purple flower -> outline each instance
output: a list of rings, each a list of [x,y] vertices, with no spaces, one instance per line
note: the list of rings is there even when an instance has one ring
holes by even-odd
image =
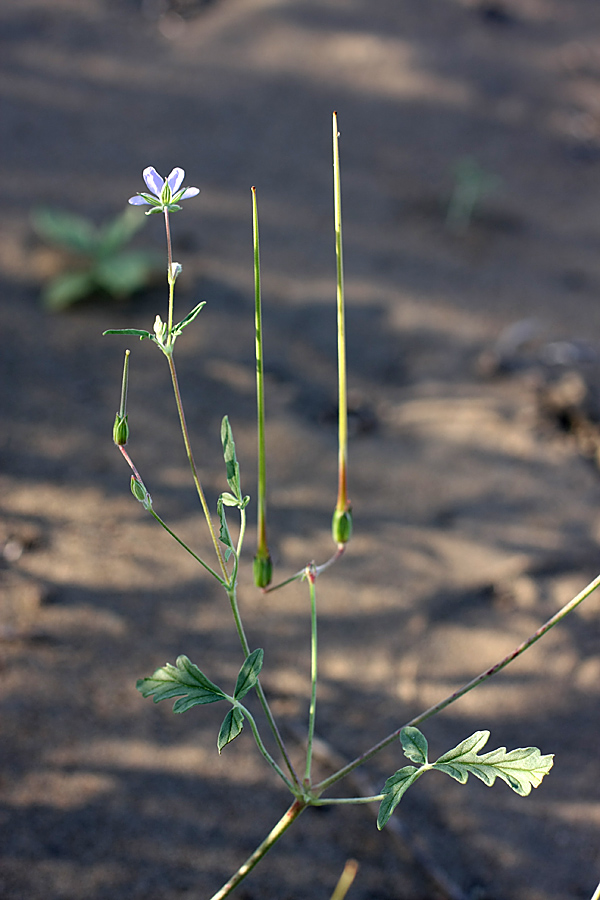
[[[143,172],[143,178],[148,188],[151,193],[141,192],[128,200],[130,205],[150,205],[151,209],[146,211],[146,215],[167,211],[175,211],[180,210],[179,201],[194,197],[200,192],[197,187],[181,188],[185,173],[182,168],[174,168],[166,179],[162,178],[153,167],[147,167]]]

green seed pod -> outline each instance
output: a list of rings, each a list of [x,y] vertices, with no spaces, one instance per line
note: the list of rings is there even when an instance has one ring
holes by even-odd
[[[266,556],[258,554],[254,557],[253,566],[253,574],[256,587],[265,588],[270,584],[272,577],[272,571],[273,567],[271,558],[267,550],[267,554]]]
[[[113,430],[113,437],[114,443],[118,446],[123,446],[127,444],[129,435],[129,431],[127,419],[127,415],[121,415],[117,412],[115,419]]]
[[[351,507],[349,507],[345,510],[341,511],[337,509],[334,512],[332,522],[332,535],[334,542],[340,545],[346,544],[350,539],[352,532],[352,527],[353,523]]]

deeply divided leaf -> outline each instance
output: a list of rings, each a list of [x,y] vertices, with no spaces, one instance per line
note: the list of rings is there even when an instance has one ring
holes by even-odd
[[[238,676],[234,693],[234,697],[239,700],[243,697],[256,685],[263,663],[264,651],[261,649],[256,649],[246,659],[241,668]]]
[[[239,708],[233,707],[227,714],[221,726],[217,741],[218,750],[220,755],[223,748],[240,734],[243,728],[244,715]]]
[[[407,766],[399,770],[386,781],[382,792],[384,796],[379,809],[377,821],[377,828],[380,830],[385,826],[406,791],[420,775],[420,770],[412,766]]]
[[[502,779],[520,796],[527,796],[533,787],[538,787],[544,777],[553,766],[553,755],[542,755],[536,747],[520,748],[510,751],[503,747],[479,756],[478,751],[486,744],[491,734],[487,731],[477,732],[437,760],[431,767],[447,774],[461,783],[466,783],[470,773],[489,786],[493,785],[497,777]]]
[[[155,671],[152,676],[138,680],[136,686],[145,698],[153,695],[155,703],[175,697],[180,697],[173,706],[173,712],[182,713],[194,706],[212,703],[220,700],[226,697],[223,691],[206,677],[196,665],[192,663],[187,657],[182,655],[177,658],[175,667],[169,663]]]

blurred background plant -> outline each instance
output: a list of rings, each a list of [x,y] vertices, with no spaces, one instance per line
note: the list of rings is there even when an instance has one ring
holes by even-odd
[[[94,295],[103,295],[118,299],[125,299],[148,286],[158,271],[159,263],[155,254],[144,249],[125,249],[136,233],[145,225],[146,219],[139,212],[129,208],[104,225],[98,226],[88,219],[60,209],[41,208],[32,212],[32,224],[39,237],[60,251],[60,258],[47,278],[41,297],[44,305],[48,310],[59,311]]]
[[[447,230],[456,234],[461,234],[467,231],[478,211],[478,208],[485,197],[497,190],[501,184],[501,178],[487,171],[471,156],[460,158],[453,167],[453,186],[446,212],[445,223]]]

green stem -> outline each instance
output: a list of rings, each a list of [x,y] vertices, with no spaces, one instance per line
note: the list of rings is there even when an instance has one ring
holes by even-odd
[[[338,430],[339,451],[338,466],[338,494],[336,510],[342,514],[348,508],[347,485],[347,445],[348,441],[347,422],[347,378],[345,322],[344,281],[341,202],[341,187],[337,114],[333,112],[333,157],[334,179],[334,227],[335,231],[337,298],[338,376],[339,413]]]
[[[345,551],[345,545],[339,545],[335,553],[323,564],[315,566],[315,575],[318,576],[341,557]],[[306,575],[306,566],[304,568],[282,582],[278,584],[264,589],[263,593],[269,593],[277,590],[287,585],[288,584],[301,579]]]
[[[296,798],[284,815],[264,840],[230,879],[210,900],[222,900],[230,894],[245,878],[298,817],[306,807],[307,802]]]
[[[257,681],[255,688],[260,702],[280,752],[284,760],[294,785],[297,789],[301,789],[300,783],[276,723],[260,681]],[[250,649],[239,611],[237,600],[237,585],[235,581],[227,591],[236,627],[243,652],[246,658],[250,655]]]
[[[264,368],[263,351],[262,316],[259,233],[256,188],[252,186],[253,249],[254,255],[255,300],[255,336],[256,370],[257,413],[258,435],[258,490],[257,507],[258,511],[257,530],[257,552],[264,556],[268,555],[266,528],[266,469],[265,436]]]
[[[309,719],[305,776],[304,784],[308,788],[311,782],[311,776],[312,756],[315,726],[317,685],[317,621],[315,584],[316,576],[313,565],[306,568],[307,579],[309,584],[311,611],[311,698],[309,712]]]
[[[206,570],[222,585],[226,587],[226,584],[220,576],[192,550],[189,546],[174,533],[158,515],[152,508],[150,511],[152,515],[156,520],[165,530],[171,536]]]
[[[409,726],[416,726],[430,718],[456,701],[474,688],[495,675],[524,653],[530,647],[534,644],[600,586],[600,574],[578,594],[542,625],[539,629],[512,652],[496,664],[482,673],[462,687],[409,721],[377,744],[313,788],[315,793],[321,793],[335,783],[345,777],[358,767],[373,757],[383,749],[398,739],[402,728]]]
[[[204,514],[213,544],[225,581],[229,583],[229,576],[213,525],[207,503],[197,471],[191,447],[177,376],[173,355],[168,353],[167,358],[170,371],[183,440],[193,479]]]
[[[119,415],[122,419],[126,415],[128,384],[128,375],[130,351],[128,348],[125,353],[122,379],[121,398],[120,400]]]
[[[174,292],[174,281],[172,275],[172,247],[170,227],[169,212],[165,207],[164,212],[168,259],[167,277],[169,286],[168,332],[167,333],[170,338],[173,322]]]
[[[296,788],[288,778],[273,758],[266,748],[263,742],[254,719],[250,712],[242,704],[238,704],[249,722],[258,748],[260,752],[268,763],[277,773],[282,779],[293,794],[296,794]]]
[[[386,795],[382,794],[365,797],[339,798],[321,798],[312,800],[310,805],[314,806],[337,805],[350,804],[354,805],[371,803],[376,802],[381,802]]]

